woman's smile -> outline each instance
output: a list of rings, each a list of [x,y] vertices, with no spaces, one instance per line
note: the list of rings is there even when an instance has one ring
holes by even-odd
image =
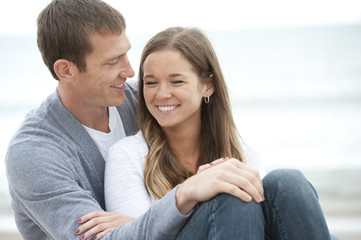
[[[158,110],[162,112],[169,112],[174,110],[176,109],[181,105],[173,105],[163,106],[157,105]]]

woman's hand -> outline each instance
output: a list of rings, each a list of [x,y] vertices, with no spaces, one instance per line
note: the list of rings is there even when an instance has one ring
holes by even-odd
[[[121,226],[125,223],[132,221],[134,218],[113,212],[98,211],[94,211],[83,216],[79,218],[77,222],[82,225],[75,231],[77,235],[84,233],[81,237],[81,239],[87,239],[93,235],[97,234],[93,239],[100,239],[117,227]]]
[[[222,161],[222,159],[218,159],[215,165],[205,166],[198,170],[197,174],[189,178],[178,187],[176,194],[176,203],[179,210],[182,214],[188,214],[194,207],[197,203],[209,200],[210,199],[220,193],[227,193],[239,198],[247,203],[253,199],[258,203],[264,200],[263,184],[258,171],[236,159],[231,159]]]
[[[228,157],[224,157],[219,159],[213,161],[213,162],[206,164],[200,166],[197,171],[197,174],[211,167],[221,163],[230,159]]]

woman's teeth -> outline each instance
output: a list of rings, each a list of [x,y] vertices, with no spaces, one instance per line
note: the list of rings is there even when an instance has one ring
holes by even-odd
[[[171,111],[177,108],[177,106],[158,106],[158,109],[161,111]]]

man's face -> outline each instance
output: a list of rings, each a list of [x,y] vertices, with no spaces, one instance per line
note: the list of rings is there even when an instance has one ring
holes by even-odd
[[[126,79],[134,76],[134,72],[127,57],[127,53],[130,48],[130,43],[125,32],[120,35],[106,34],[92,33],[90,38],[93,48],[93,52],[86,56],[86,70],[77,74],[74,89],[77,93],[78,99],[84,107],[96,107],[119,106],[123,104],[125,100],[124,92]]]

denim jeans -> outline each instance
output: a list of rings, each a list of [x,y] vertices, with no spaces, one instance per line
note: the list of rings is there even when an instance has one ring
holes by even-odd
[[[240,240],[270,240],[320,240],[337,239],[329,234],[328,228],[322,211],[318,201],[318,197],[316,192],[300,171],[296,170],[283,169],[270,172],[263,180],[265,195],[265,201],[260,204],[253,201],[246,203],[237,198],[227,194],[220,194],[208,201],[201,204],[196,208],[191,217],[177,236],[176,240],[186,240],[190,239],[194,240],[217,239],[231,240],[235,239]]]

